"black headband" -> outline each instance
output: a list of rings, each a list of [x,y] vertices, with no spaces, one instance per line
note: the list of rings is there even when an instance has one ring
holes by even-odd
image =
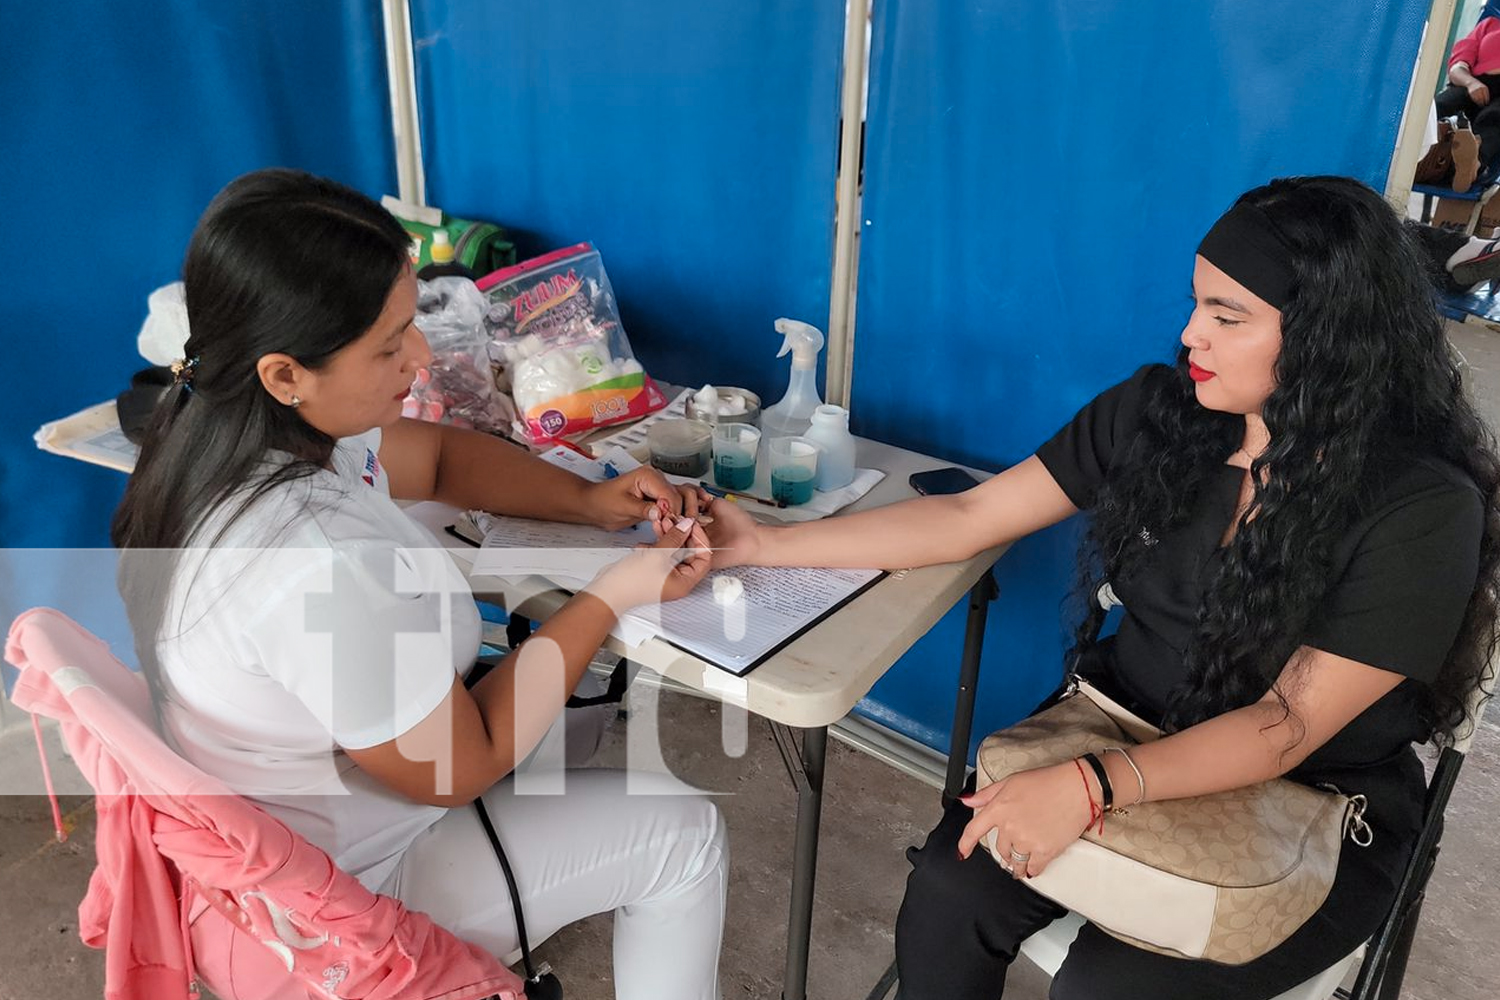
[[[1255,295],[1279,310],[1287,304],[1296,285],[1296,278],[1290,262],[1288,249],[1277,227],[1262,210],[1245,203],[1234,206],[1218,220],[1201,241],[1197,252]]]

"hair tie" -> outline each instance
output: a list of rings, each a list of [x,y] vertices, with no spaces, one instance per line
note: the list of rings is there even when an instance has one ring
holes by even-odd
[[[200,357],[195,355],[189,358],[180,359],[171,363],[170,367],[173,377],[174,384],[181,385],[189,393],[193,392],[192,383]]]

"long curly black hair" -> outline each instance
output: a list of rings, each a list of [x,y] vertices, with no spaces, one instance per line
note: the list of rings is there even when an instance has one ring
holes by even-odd
[[[1435,306],[1426,263],[1394,212],[1374,191],[1352,179],[1326,176],[1278,179],[1239,198],[1265,212],[1286,242],[1297,283],[1281,315],[1282,345],[1274,370],[1276,386],[1261,409],[1271,443],[1250,467],[1254,496],[1239,519],[1217,578],[1206,590],[1186,656],[1187,678],[1171,695],[1165,727],[1174,731],[1264,697],[1290,658],[1330,581],[1332,548],[1373,498],[1378,456],[1392,447],[1445,460],[1471,477],[1485,503],[1478,578],[1455,643],[1426,699],[1424,723],[1433,732],[1451,732],[1464,722],[1466,697],[1495,651],[1500,553],[1500,465],[1492,437],[1463,391],[1461,375]],[[1202,408],[1187,375],[1187,349],[1179,352],[1174,377],[1156,380],[1147,397],[1141,428],[1120,470],[1101,489],[1084,548],[1082,573],[1088,593],[1103,579],[1122,580],[1140,567],[1150,548],[1141,527],[1157,538],[1186,521],[1210,477],[1242,443],[1243,417]],[[1080,647],[1095,632],[1102,613],[1093,607],[1078,628]]]

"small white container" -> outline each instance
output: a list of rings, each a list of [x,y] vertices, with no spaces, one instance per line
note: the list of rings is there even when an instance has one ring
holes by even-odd
[[[702,390],[688,396],[685,407],[686,417],[699,420],[712,424],[740,423],[758,426],[761,411],[759,396],[748,390],[735,387],[718,387],[713,393],[715,400],[706,406],[700,398]]]
[[[836,490],[848,485],[854,479],[856,442],[848,427],[849,413],[843,407],[831,404],[821,404],[813,410],[810,427],[803,436],[817,444],[821,451],[817,471],[817,490],[825,492]]]
[[[700,420],[665,419],[650,426],[647,434],[651,465],[665,473],[696,478],[707,474],[710,466],[711,454],[712,426]]]

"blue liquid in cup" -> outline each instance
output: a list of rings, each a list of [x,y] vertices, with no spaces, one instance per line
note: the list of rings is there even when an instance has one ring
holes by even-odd
[[[714,456],[714,478],[716,485],[729,490],[747,490],[754,484],[756,463],[754,456],[722,453]]]
[[[799,466],[787,466],[773,470],[771,480],[773,498],[789,505],[803,504],[810,500],[814,489],[815,471]]]

